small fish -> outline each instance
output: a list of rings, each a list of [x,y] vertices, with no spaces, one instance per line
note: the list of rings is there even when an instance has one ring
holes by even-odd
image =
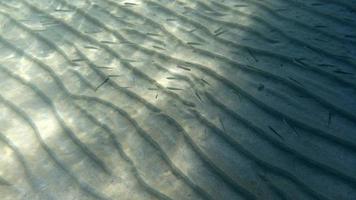
[[[80,62],[85,61],[85,59],[80,58],[71,60],[73,62]]]
[[[227,32],[227,30],[223,30],[219,32],[213,35],[216,37],[217,37]]]
[[[159,37],[162,36],[162,35],[154,33],[148,33],[150,32],[146,33],[146,35]]]
[[[307,66],[306,63],[305,63],[302,61],[307,59],[301,58],[295,58],[294,57],[293,62],[300,65]]]
[[[202,45],[202,43],[194,42],[187,42],[188,45],[198,45],[196,46]]]
[[[53,11],[58,12],[73,12],[73,10],[67,9],[56,9]]]
[[[195,104],[190,102],[184,101],[182,101],[183,104],[190,107],[195,107]]]
[[[91,49],[98,50],[99,48],[92,46],[84,46],[84,48],[89,49]]]
[[[227,14],[214,11],[206,11],[207,14],[212,15],[219,17],[222,17],[227,15]]]
[[[234,7],[248,7],[248,5],[239,4],[235,4],[237,5],[234,5]]]
[[[337,69],[338,70],[334,70],[334,73],[342,74],[349,75],[353,75],[353,73],[347,72]]]
[[[95,92],[96,91],[103,85],[108,81],[109,81],[110,78],[108,77],[106,78],[105,79],[105,80],[95,88]]]
[[[156,94],[155,99],[159,98],[158,97],[158,94]]]
[[[152,47],[156,49],[163,50],[167,50],[165,48],[153,45]]]
[[[214,35],[215,34],[223,30],[223,27],[221,27],[219,28],[214,31]]]
[[[139,62],[137,60],[127,59],[121,59],[122,62]]]
[[[209,82],[208,82],[202,78],[201,77],[201,81],[206,84],[210,86]]]
[[[177,67],[183,69],[187,71],[191,71],[191,69],[180,65],[177,65]]]
[[[95,67],[99,69],[104,69],[113,70],[113,68],[111,67],[105,67],[97,66],[99,67]]]
[[[275,130],[270,126],[268,126],[270,130],[283,140],[285,139]]]
[[[336,67],[336,66],[329,64],[318,64],[318,66],[325,67]]]
[[[103,32],[102,30],[95,30],[97,31],[94,30],[92,31],[84,31],[84,33],[89,34],[93,34]]]
[[[247,49],[247,50],[250,55],[255,61],[256,62],[258,62],[257,58],[255,57],[252,51],[248,48]]]
[[[158,90],[158,88],[148,88],[148,90]]]
[[[166,19],[166,21],[176,21],[176,19],[168,18],[170,19]]]
[[[219,116],[219,120],[224,131],[225,133],[226,131],[225,127],[221,118]]]
[[[202,103],[202,100],[198,92],[196,91],[195,90],[195,94]]]
[[[121,75],[110,75],[106,76],[111,78],[112,77],[121,77]]]
[[[177,80],[177,78],[175,77],[166,77],[166,79],[171,80]]]
[[[289,79],[295,82],[301,86],[304,87],[301,83],[293,78],[288,76]]]
[[[328,126],[330,126],[332,118],[332,114],[333,113],[329,112],[328,119]]]
[[[125,3],[124,4],[124,5],[129,6],[136,6],[138,4],[134,3],[127,2]]]
[[[116,42],[103,40],[99,42],[102,42],[100,43],[109,44],[118,44]]]

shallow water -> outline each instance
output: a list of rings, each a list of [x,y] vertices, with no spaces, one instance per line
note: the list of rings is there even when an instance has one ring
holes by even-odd
[[[293,199],[335,199],[349,200],[356,199],[356,58],[356,0],[221,0],[76,0],[0,0],[0,195],[3,200],[138,199]]]

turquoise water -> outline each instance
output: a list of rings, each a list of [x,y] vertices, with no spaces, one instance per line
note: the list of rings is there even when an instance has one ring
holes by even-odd
[[[0,199],[8,200],[141,199],[214,199],[221,200],[244,199],[329,199],[356,200],[356,83],[355,79],[356,59],[356,2],[352,0],[265,0],[126,0],[12,0],[0,1]]]

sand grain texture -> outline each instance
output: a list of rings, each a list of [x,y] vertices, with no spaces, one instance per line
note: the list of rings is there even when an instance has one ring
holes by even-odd
[[[352,200],[356,197],[356,1],[352,0],[152,0],[11,0],[0,2],[0,193],[2,200],[134,199],[217,199],[221,200],[244,199],[299,199]]]

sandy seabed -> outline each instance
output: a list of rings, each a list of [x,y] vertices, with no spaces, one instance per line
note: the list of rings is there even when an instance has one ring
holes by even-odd
[[[0,200],[80,200],[93,199],[130,200],[137,199],[190,200],[202,199],[231,200],[235,199],[356,200],[356,0],[105,0],[1,0],[0,5]]]

